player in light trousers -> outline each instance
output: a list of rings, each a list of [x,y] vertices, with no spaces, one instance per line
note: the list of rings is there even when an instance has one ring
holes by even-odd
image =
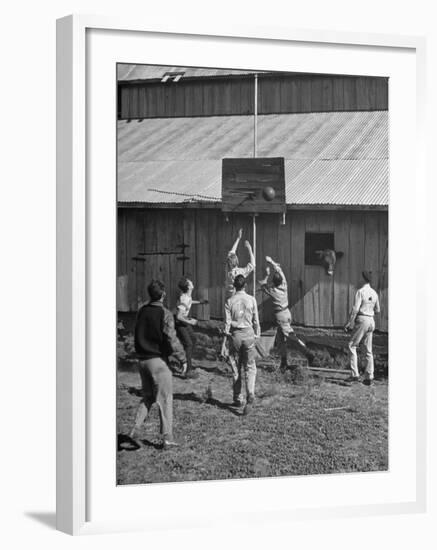
[[[380,307],[378,293],[371,287],[372,277],[371,272],[367,271],[363,271],[361,285],[356,293],[353,307],[348,321],[344,328],[346,331],[353,330],[353,333],[348,345],[349,351],[351,375],[350,382],[359,382],[359,377],[357,351],[357,347],[363,342],[366,350],[366,360],[365,373],[363,383],[366,385],[372,385],[374,377],[374,362],[372,345],[373,341],[373,333],[375,329],[375,322],[374,317],[375,313],[380,313]]]
[[[231,354],[235,359],[235,364],[233,368],[233,397],[235,406],[241,406],[243,402],[242,389],[242,377],[244,373],[246,384],[246,404],[243,413],[247,415],[255,399],[256,365],[255,359],[256,355],[255,340],[260,337],[260,327],[256,299],[245,292],[246,279],[240,274],[235,277],[234,283],[235,293],[225,303],[225,335],[231,340]]]

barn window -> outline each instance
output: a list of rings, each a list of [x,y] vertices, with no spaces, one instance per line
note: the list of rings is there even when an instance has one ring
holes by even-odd
[[[324,233],[307,232],[305,235],[305,265],[322,265],[322,260],[315,252],[319,250],[329,249],[334,250],[334,233]]]
[[[178,82],[182,77],[185,73],[184,71],[179,71],[181,72],[165,72],[161,80],[161,82],[165,82],[164,83],[168,81],[173,82]]]

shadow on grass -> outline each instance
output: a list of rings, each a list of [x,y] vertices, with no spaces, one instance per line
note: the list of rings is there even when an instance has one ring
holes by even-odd
[[[175,393],[172,397],[176,400],[185,401],[190,401],[198,403],[207,404],[220,409],[228,411],[237,416],[240,416],[241,414],[235,406],[231,403],[224,403],[212,397],[203,398],[193,392],[188,393]]]
[[[220,409],[229,411],[230,412],[236,416],[241,416],[241,413],[237,407],[232,403],[224,403],[212,397],[211,397],[205,402],[208,404]]]
[[[118,451],[123,451],[121,450],[130,451],[136,451],[140,449],[140,445],[130,437],[128,435],[122,434],[118,434],[117,437],[117,447]]]
[[[132,387],[126,387],[121,389],[127,389],[128,393],[137,397],[143,397],[143,394],[141,388],[134,387],[130,386]]]
[[[225,368],[221,368],[215,365],[214,367],[210,367],[197,363],[196,368],[208,373],[217,375],[221,377],[227,378],[231,377],[231,375],[229,371]]]
[[[188,392],[190,393],[175,393],[173,394],[173,398],[174,400],[185,401],[190,401],[200,403],[204,403],[205,401],[203,398],[193,392]]]

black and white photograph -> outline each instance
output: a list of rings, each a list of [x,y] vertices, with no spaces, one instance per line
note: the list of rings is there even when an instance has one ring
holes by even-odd
[[[117,311],[116,344],[117,364],[117,485],[388,471],[389,358],[388,349],[389,78],[379,76],[307,73],[118,63],[117,70],[117,277],[116,281]]]

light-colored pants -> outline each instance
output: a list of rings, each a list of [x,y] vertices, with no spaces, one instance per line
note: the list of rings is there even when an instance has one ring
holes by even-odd
[[[278,346],[281,359],[281,367],[286,367],[288,363],[287,358],[288,349],[287,344],[292,342],[307,358],[310,353],[305,343],[297,337],[291,325],[292,317],[289,308],[275,313],[275,319],[278,326]]]
[[[232,334],[232,341],[231,352],[235,360],[230,362],[233,379],[233,396],[235,401],[242,401],[242,373],[244,372],[246,384],[246,397],[250,396],[254,397],[255,392],[256,372],[256,364],[255,359],[256,355],[255,344],[255,336],[252,329],[236,329]]]
[[[359,377],[357,352],[357,348],[362,340],[366,350],[366,360],[365,377],[371,381],[374,377],[374,364],[372,348],[373,332],[375,329],[375,325],[374,318],[369,316],[357,315],[355,323],[355,329],[351,339],[348,345],[350,354],[350,361],[351,375],[355,377]]]
[[[278,347],[281,359],[281,367],[285,367],[287,362],[287,339],[290,334],[294,332],[291,323],[292,318],[291,313],[289,309],[284,310],[279,312],[275,312],[275,320],[278,327],[277,339]]]
[[[154,358],[139,361],[138,368],[141,379],[143,398],[138,408],[135,423],[135,429],[139,429],[146,419],[150,409],[154,403],[158,403],[159,411],[162,436],[166,439],[172,439],[173,435],[172,425],[173,403],[172,374],[166,363],[160,358]]]

